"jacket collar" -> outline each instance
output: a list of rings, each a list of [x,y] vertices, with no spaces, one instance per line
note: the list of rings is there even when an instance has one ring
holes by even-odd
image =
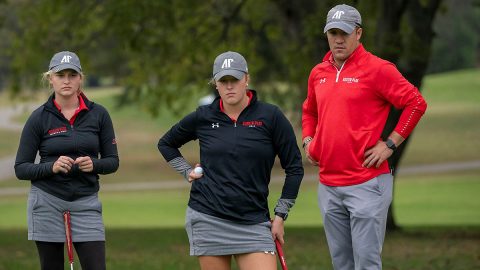
[[[362,43],[361,42],[357,47],[352,53],[352,54],[345,60],[349,62],[356,61],[366,53],[367,53]],[[333,55],[331,51],[328,51],[325,55],[323,59],[323,62],[335,63],[333,59]]]
[[[47,108],[50,110],[60,112],[55,104],[54,97],[55,99],[55,93],[52,93],[48,99],[44,104],[45,108]],[[80,95],[80,103],[83,101],[84,105],[88,111],[89,110],[92,108],[92,107],[94,103],[87,98],[83,92],[81,92]],[[82,104],[79,105],[83,106],[82,105]]]
[[[219,97],[218,95],[210,105],[208,105],[211,109],[219,111],[223,111],[222,108],[220,95]],[[255,105],[257,101],[257,93],[255,90],[249,89],[247,90],[251,95],[249,103],[247,107],[247,108]]]

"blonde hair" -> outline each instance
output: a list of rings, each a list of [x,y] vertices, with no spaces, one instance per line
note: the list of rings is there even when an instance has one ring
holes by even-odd
[[[55,73],[57,73],[52,70],[49,70],[49,71],[42,73],[41,80],[42,84],[48,86],[47,88],[50,90],[51,90],[51,86],[49,80],[51,76]],[[78,72],[82,79],[82,84],[81,82],[80,87],[78,90],[79,92],[83,92],[83,82],[85,78],[85,75],[82,73],[84,72]]]

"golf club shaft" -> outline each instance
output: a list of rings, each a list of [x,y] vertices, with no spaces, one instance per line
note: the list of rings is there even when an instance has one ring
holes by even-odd
[[[64,221],[65,227],[66,242],[67,252],[70,264],[70,266],[71,270],[73,270],[73,260],[74,262],[73,253],[73,246],[71,234],[71,224],[70,213],[69,211],[65,211],[63,214]]]
[[[278,255],[280,263],[281,263],[282,269],[283,270],[288,270],[288,267],[287,267],[285,258],[283,250],[280,242],[276,238],[275,242]]]

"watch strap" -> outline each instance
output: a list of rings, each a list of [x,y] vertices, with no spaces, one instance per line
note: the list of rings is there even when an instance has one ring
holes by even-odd
[[[288,213],[284,213],[276,212],[275,215],[282,218],[284,221],[287,219],[288,215]]]
[[[392,141],[389,137],[386,142],[385,142],[388,148],[392,150],[393,151],[394,151],[398,148],[397,147],[393,141],[393,139]]]
[[[313,140],[313,138],[312,137],[308,137],[303,141],[302,148],[306,148],[305,147],[309,142]]]

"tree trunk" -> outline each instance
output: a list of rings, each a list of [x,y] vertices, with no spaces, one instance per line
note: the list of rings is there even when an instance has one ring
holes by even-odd
[[[422,79],[425,74],[428,65],[434,33],[432,27],[435,14],[440,4],[441,0],[431,0],[427,2],[418,0],[404,1],[406,0],[400,0],[396,1],[380,1],[379,11],[380,17],[378,21],[375,42],[377,55],[396,64],[401,72],[407,80],[420,89]],[[398,121],[402,111],[392,107],[388,120],[382,134],[384,140],[394,129]],[[408,137],[389,159],[389,163],[395,176],[396,170],[409,140]],[[395,230],[399,228],[395,221],[393,213],[393,203],[390,207],[387,219],[387,230]],[[402,18],[404,18],[408,25],[405,29],[401,28]],[[402,59],[401,63],[398,59]]]

